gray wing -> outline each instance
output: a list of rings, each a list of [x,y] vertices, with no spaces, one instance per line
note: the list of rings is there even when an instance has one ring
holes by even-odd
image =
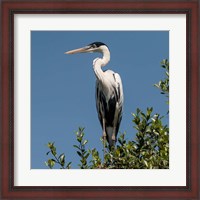
[[[116,73],[114,74],[117,85],[116,94],[115,94],[117,101],[118,105],[117,109],[117,113],[115,114],[117,114],[116,118],[117,122],[116,133],[117,131],[116,135],[118,133],[119,127],[121,122],[123,110],[123,104],[124,100],[123,89],[121,78],[118,73]]]
[[[96,82],[96,104],[99,120],[101,124],[101,125],[103,129],[103,116],[105,119],[105,125],[107,137],[107,139],[111,147],[113,145],[111,137],[113,129],[114,123],[116,127],[115,134],[116,138],[117,136],[122,117],[123,105],[123,93],[122,82],[120,77],[119,74],[112,72],[112,81],[110,76],[110,78],[109,91],[111,92],[106,92],[103,88],[102,84],[98,79]]]

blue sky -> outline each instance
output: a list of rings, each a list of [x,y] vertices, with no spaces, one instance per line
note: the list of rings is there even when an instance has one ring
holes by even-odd
[[[93,42],[98,41],[105,43],[109,48],[111,52],[111,60],[103,69],[110,69],[120,74],[123,83],[124,95],[124,109],[122,121],[119,131],[122,132],[126,131],[126,139],[135,139],[135,131],[133,128],[132,117],[131,113],[136,111],[139,108],[145,111],[147,107],[153,107],[155,113],[166,114],[168,107],[165,103],[166,99],[153,85],[155,83],[164,78],[164,71],[160,66],[160,62],[164,59],[169,58],[169,31],[32,31],[31,34],[31,168],[36,169],[48,169],[44,163],[50,157],[46,155],[48,142],[55,142],[58,153],[65,153],[67,162],[72,161],[72,168],[78,168],[79,158],[73,146],[76,142],[75,132],[80,126],[85,128],[85,138],[89,140],[87,147],[91,149],[96,148],[102,154],[102,144],[100,140],[102,133],[101,127],[97,116],[95,100],[95,76],[93,71],[92,60],[101,55],[97,53],[66,55],[63,52],[73,49],[81,47]]]

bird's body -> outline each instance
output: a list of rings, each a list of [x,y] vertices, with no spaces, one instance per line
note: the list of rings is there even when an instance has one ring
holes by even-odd
[[[123,93],[122,82],[120,76],[116,73],[110,70],[103,71],[102,69],[110,60],[110,52],[108,48],[104,43],[98,42],[94,42],[83,48],[77,49],[65,53],[71,54],[81,52],[98,52],[102,53],[103,57],[101,58],[96,58],[93,62],[93,67],[96,78],[96,104],[98,115],[99,120],[101,124],[103,132],[103,140],[107,139],[110,148],[115,145],[120,124],[122,118],[123,98]]]
[[[122,116],[122,112],[123,98],[122,88],[120,88],[121,79],[119,75],[110,70],[108,70],[102,73],[104,73],[104,79],[102,80],[97,79],[96,82],[96,104],[99,120],[101,124],[103,131],[105,131],[106,135],[105,135],[110,147],[115,145],[116,140],[118,131]]]

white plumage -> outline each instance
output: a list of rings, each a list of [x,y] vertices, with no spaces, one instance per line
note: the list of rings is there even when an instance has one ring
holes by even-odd
[[[97,79],[96,84],[96,104],[98,115],[103,131],[103,136],[105,136],[108,142],[110,147],[115,145],[116,139],[117,139],[117,135],[122,117],[123,96],[123,92],[122,88],[121,79],[119,75],[110,70],[108,70],[104,72],[103,80],[101,80]]]
[[[119,74],[114,72],[110,70],[103,71],[102,69],[110,60],[110,52],[108,48],[104,43],[99,42],[95,42],[90,44],[85,47],[73,50],[66,52],[68,54],[80,53],[89,52],[98,52],[102,53],[103,57],[94,59],[93,63],[93,67],[96,78],[97,78],[96,83],[96,108],[97,106],[98,117],[102,127],[104,142],[106,138],[110,148],[116,144],[117,136],[122,117],[123,101],[123,91],[122,82]]]

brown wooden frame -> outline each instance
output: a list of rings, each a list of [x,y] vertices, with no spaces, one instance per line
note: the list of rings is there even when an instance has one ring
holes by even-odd
[[[40,198],[57,199],[61,198],[68,199],[156,199],[200,199],[199,187],[200,173],[199,167],[200,159],[199,122],[198,124],[199,108],[199,54],[199,4],[198,0],[180,0],[174,1],[168,0],[164,1],[158,0],[152,1],[140,0],[142,1],[132,0],[121,1],[123,0],[92,1],[88,0],[83,3],[79,0],[62,0],[58,1],[54,0],[2,0],[1,5],[1,71],[1,85],[0,89],[1,95],[1,117],[0,121],[1,145],[1,199],[27,199]],[[89,186],[85,187],[57,187],[47,186],[43,187],[21,186],[14,186],[14,45],[14,15],[18,13],[23,14],[45,14],[66,13],[74,14],[72,13],[90,14],[94,13],[105,14],[138,13],[151,14],[186,14],[187,22],[187,50],[186,55],[187,61],[187,86],[186,90],[187,100],[187,142],[186,146],[187,152],[187,175],[187,182],[186,186],[174,186],[166,187],[162,186],[150,187],[116,187],[112,186],[96,187]]]

